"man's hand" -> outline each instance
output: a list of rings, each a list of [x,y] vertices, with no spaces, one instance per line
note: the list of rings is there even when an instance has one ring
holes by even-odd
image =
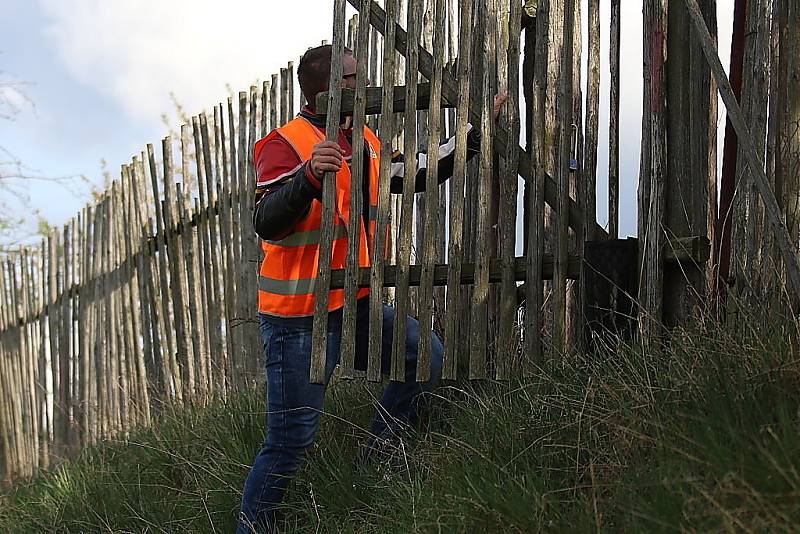
[[[504,105],[508,98],[508,93],[504,91],[495,95],[494,99],[493,108],[493,118],[495,122],[497,121],[500,113]]]
[[[342,167],[344,150],[335,142],[326,140],[313,146],[310,162],[310,168],[312,173],[316,179],[321,181],[326,172],[338,172]]]

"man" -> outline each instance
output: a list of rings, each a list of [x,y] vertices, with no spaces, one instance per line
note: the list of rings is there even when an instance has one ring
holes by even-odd
[[[331,268],[345,268],[348,237],[357,235],[361,242],[359,262],[362,267],[370,264],[376,229],[380,142],[369,128],[364,129],[365,146],[353,148],[349,116],[343,122],[337,142],[325,141],[325,118],[314,114],[317,94],[328,89],[331,65],[331,45],[326,45],[308,50],[298,66],[299,87],[309,103],[296,118],[257,142],[253,150],[258,179],[253,222],[264,252],[259,281],[260,327],[266,358],[268,420],[266,438],[245,483],[238,533],[270,530],[291,476],[296,472],[316,434],[326,386],[339,359],[344,290],[330,291],[325,386],[309,383],[312,327],[314,310],[313,283],[316,275],[321,223],[321,182],[326,172],[336,172],[337,212]],[[422,394],[431,390],[441,374],[443,347],[435,333],[432,338],[431,379],[425,383],[415,383],[419,326],[416,320],[406,316],[406,382],[391,382],[384,391],[370,429],[372,437],[363,456],[384,448],[398,438],[401,431],[416,424]],[[350,169],[353,149],[364,150],[363,210],[361,224],[349,229],[349,198],[351,178]],[[357,302],[356,369],[365,370],[367,361],[369,300],[369,289],[360,289]],[[393,307],[383,306],[382,371],[388,374],[395,314]],[[438,163],[440,182],[452,175],[455,139],[451,139],[440,147]],[[402,153],[392,157],[390,191],[401,194],[404,176]],[[343,57],[343,87],[355,88],[356,60],[348,49]],[[425,191],[427,157],[418,155],[418,172],[415,178],[415,191]],[[480,138],[473,129],[468,136],[468,158],[479,151]],[[495,98],[495,119],[506,97]]]

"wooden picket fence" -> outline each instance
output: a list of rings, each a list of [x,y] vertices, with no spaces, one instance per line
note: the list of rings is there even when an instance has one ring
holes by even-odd
[[[358,268],[358,240],[350,240],[347,269],[332,272],[329,254],[320,254],[310,380],[324,380],[328,288],[346,289],[339,377],[354,378],[356,288],[372,288],[370,323],[367,380],[380,381],[381,301],[390,300],[400,316],[416,315],[421,327],[417,381],[430,377],[432,330],[445,341],[443,379],[506,379],[516,373],[528,374],[592,340],[583,312],[599,302],[585,302],[586,286],[599,273],[624,296],[611,272],[585,262],[585,244],[619,240],[620,0],[611,0],[608,202],[608,229],[596,224],[600,90],[600,0],[590,0],[585,21],[579,0],[346,0],[359,13],[347,22],[345,0],[334,0],[332,88],[317,99],[318,113],[327,114],[327,137],[335,138],[341,112],[354,116],[353,146],[362,146],[365,123],[382,139],[377,229],[390,224],[391,254],[374,253],[372,268]],[[60,231],[4,260],[0,274],[0,448],[5,482],[31,476],[90,445],[150,425],[156,413],[165,408],[224,399],[263,380],[262,355],[256,308],[260,247],[251,225],[255,181],[252,145],[271,130],[293,118],[299,97],[292,61],[280,73],[197,116],[156,149],[151,145],[121,168],[120,176],[97,203],[84,209]],[[643,122],[638,271],[642,281],[639,331],[645,341],[657,338],[661,320],[703,299],[712,218],[716,215],[716,189],[713,60],[698,60],[711,43],[702,18],[714,2],[676,4],[670,24],[695,36],[696,54],[680,55],[679,44],[664,40],[664,0],[645,1],[645,97],[652,107]],[[695,178],[667,165],[666,150],[682,140],[667,136],[666,101],[682,93],[664,91],[664,55],[693,66],[694,77],[684,81],[696,99],[669,108],[702,120],[687,131],[686,142],[698,144],[691,156],[706,160]],[[453,177],[439,186],[436,165],[428,166],[425,192],[415,196],[416,152],[437,153],[440,141],[455,136]],[[335,204],[332,175],[324,178],[321,250],[331,250]],[[404,380],[404,321],[395,325],[389,379]],[[402,147],[406,166],[403,194],[392,197],[389,191],[390,154]],[[344,45],[353,50],[358,62],[356,91],[341,90],[341,65]],[[468,124],[481,131],[481,154],[467,161]],[[493,96],[503,90],[510,97],[497,123],[492,120]],[[363,180],[363,151],[353,151],[354,182]],[[351,214],[362,214],[361,187],[352,187]],[[582,71],[582,27],[587,27],[588,69]],[[676,213],[688,202],[674,193],[691,196],[692,213]],[[386,235],[378,230],[374,251],[383,251]],[[788,253],[783,256],[789,278],[796,267]],[[759,192],[770,207],[768,190]]]
[[[167,406],[204,403],[259,381],[262,361],[256,311],[257,273],[261,250],[251,227],[255,180],[252,149],[254,142],[295,115],[294,65],[290,62],[285,70],[183,125],[178,136],[164,138],[159,151],[151,145],[122,167],[119,178],[95,205],[86,207],[60,231],[4,261],[0,281],[0,385],[0,431],[5,481],[28,477],[100,440],[125,436],[136,427],[149,425],[156,412]],[[347,288],[341,376],[353,377],[353,287],[368,286],[378,295],[386,285],[399,313],[419,316],[425,341],[436,323],[447,347],[444,378],[456,379],[458,354],[471,354],[463,363],[469,377],[508,377],[521,339],[517,280],[529,280],[525,296],[540,311],[544,300],[542,277],[553,279],[556,308],[552,342],[559,352],[567,345],[567,280],[580,277],[580,246],[568,254],[569,226],[577,236],[584,236],[583,194],[575,202],[567,192],[580,181],[558,155],[570,155],[571,122],[567,108],[546,111],[544,93],[554,54],[546,39],[525,47],[529,61],[537,54],[536,91],[528,95],[531,123],[564,133],[549,157],[549,167],[535,163],[545,157],[545,141],[530,127],[528,150],[517,146],[520,124],[519,69],[522,4],[491,2],[412,1],[406,7],[393,0],[386,2],[390,22],[407,15],[407,28],[382,23],[387,13],[375,3],[352,3],[370,16],[368,25],[353,17],[345,31],[344,2],[337,1],[333,46],[350,45],[359,59],[354,144],[361,143],[359,126],[369,122],[383,138],[382,184],[386,184],[392,148],[404,148],[408,176],[415,175],[417,150],[435,153],[441,139],[455,134],[457,156],[452,180],[439,188],[434,165],[428,174],[426,192],[415,199],[412,180],[395,200],[389,198],[388,185],[381,190],[377,225],[391,224],[394,249],[386,266],[379,255],[371,272],[357,274],[351,261],[346,272],[331,272],[322,259],[318,287]],[[525,182],[525,247],[535,253],[517,257],[517,166]],[[554,254],[544,254],[543,207],[546,200],[564,216],[554,218]],[[527,370],[543,360],[545,346],[541,335],[525,336]],[[482,130],[482,155],[466,163],[467,122]],[[402,379],[403,322],[395,332],[391,379]],[[507,110],[497,128],[489,117],[494,93],[509,91]],[[378,334],[372,335],[367,379],[380,380]],[[319,381],[320,335],[327,313],[317,313],[312,379]],[[367,78],[390,89],[370,88],[378,105],[367,119],[363,102]],[[418,379],[425,380],[429,373],[430,343],[422,343]],[[543,331],[543,313],[527,313],[524,328],[529,332]],[[550,24],[541,16],[527,34],[546,34]],[[404,106],[428,90],[428,106]],[[570,95],[578,82],[571,79],[560,90]],[[380,299],[373,299],[371,318],[375,321]],[[323,307],[328,292],[318,291],[317,302]],[[356,159],[354,177],[361,180],[361,165]],[[576,19],[569,17],[564,31],[572,31]],[[501,156],[499,169],[493,160],[492,147]],[[395,81],[405,78],[405,86],[392,91]],[[379,113],[381,106],[399,113]]]
[[[168,405],[204,403],[215,397],[223,398],[257,378],[262,347],[256,321],[256,268],[260,249],[252,229],[251,217],[254,200],[253,142],[295,114],[293,62],[278,75],[214,107],[213,114],[200,114],[181,127],[179,139],[164,138],[159,154],[152,145],[121,167],[120,177],[94,206],[87,206],[60,231],[3,262],[0,283],[0,413],[4,475],[6,480],[30,476],[92,443],[117,436],[125,436],[136,427],[149,425],[155,413]]]

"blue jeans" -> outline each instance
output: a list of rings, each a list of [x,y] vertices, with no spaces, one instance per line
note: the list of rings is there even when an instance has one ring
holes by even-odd
[[[317,430],[327,384],[339,359],[341,336],[341,311],[329,314],[325,385],[309,383],[312,329],[310,325],[286,326],[262,315],[260,328],[266,356],[268,432],[245,483],[237,533],[247,533],[269,531],[274,522],[276,509],[280,504],[291,478],[304,461],[305,452],[313,443]],[[431,390],[441,375],[443,347],[438,337],[433,334],[432,347],[431,380],[425,383],[415,382],[419,325],[415,319],[406,316],[406,382],[391,382],[384,390],[370,429],[373,436],[387,437],[417,422],[420,394]],[[365,370],[367,361],[369,298],[358,301],[356,329],[356,369]],[[391,350],[395,311],[393,307],[383,306],[382,373],[389,374]]]

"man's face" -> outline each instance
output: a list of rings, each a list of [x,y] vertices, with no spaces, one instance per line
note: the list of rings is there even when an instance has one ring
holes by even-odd
[[[355,89],[356,85],[356,75],[357,63],[355,59],[352,55],[346,54],[343,58],[343,88],[351,89]]]

